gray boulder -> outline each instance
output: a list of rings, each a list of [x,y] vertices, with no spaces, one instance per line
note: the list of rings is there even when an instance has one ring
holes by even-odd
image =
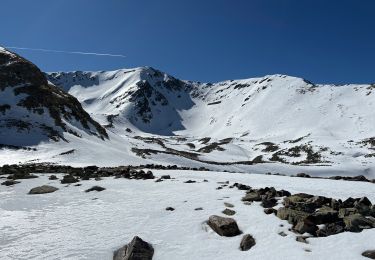
[[[47,185],[43,185],[43,186],[36,187],[31,189],[28,194],[41,194],[50,193],[54,192],[58,190],[58,188],[51,186]]]
[[[239,235],[241,233],[235,220],[232,218],[221,217],[216,215],[212,215],[207,222],[207,223],[215,232],[221,236],[231,237]]]
[[[146,242],[137,236],[135,236],[130,243],[122,247],[115,251],[113,256],[113,260],[151,260],[153,256],[154,252],[152,245]]]
[[[252,248],[256,243],[254,238],[249,234],[245,234],[242,239],[240,243],[240,250],[242,251],[246,251]]]
[[[368,250],[364,252],[363,251],[362,256],[372,259],[375,259],[375,250]]]

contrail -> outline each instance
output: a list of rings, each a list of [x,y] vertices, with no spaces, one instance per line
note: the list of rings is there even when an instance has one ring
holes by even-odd
[[[25,50],[38,51],[47,52],[60,53],[75,54],[86,55],[105,56],[115,57],[126,58],[126,56],[125,55],[117,54],[99,53],[88,52],[74,51],[69,51],[55,50],[36,48],[17,47],[13,46],[5,46],[4,48],[10,49]]]

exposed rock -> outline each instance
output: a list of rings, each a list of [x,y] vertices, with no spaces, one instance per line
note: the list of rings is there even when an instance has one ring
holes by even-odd
[[[366,250],[368,251],[364,251],[362,254],[362,256],[372,259],[375,259],[375,250]]]
[[[312,217],[307,217],[302,220],[298,221],[296,225],[293,228],[293,230],[301,234],[308,233],[312,234],[316,234],[316,232],[318,229],[317,225],[315,224],[313,219],[310,218]]]
[[[233,208],[235,206],[233,204],[226,202],[224,202],[224,205],[229,208]]]
[[[68,175],[63,176],[63,179],[61,181],[62,184],[66,184],[75,183],[79,181],[78,179],[73,176],[73,175],[70,174]]]
[[[207,223],[215,232],[221,236],[223,236],[230,237],[239,235],[241,233],[235,220],[232,218],[221,217],[216,215],[212,215],[207,222]]]
[[[235,183],[230,187],[234,188],[232,187],[237,187],[238,190],[250,190],[251,188],[250,186],[238,183]]]
[[[104,190],[106,189],[100,186],[94,186],[86,190],[85,191],[85,192],[98,191],[99,192]]]
[[[265,208],[264,211],[264,213],[268,215],[273,214],[277,215],[275,214],[277,214],[277,210],[273,208]]]
[[[242,251],[246,251],[252,248],[256,243],[255,239],[249,234],[245,234],[242,238],[241,242],[240,243],[240,250]]]
[[[282,231],[278,233],[280,236],[285,237],[288,235],[284,232]]]
[[[14,173],[13,174],[8,176],[8,179],[15,179],[13,180],[20,179],[25,179],[38,178],[38,176],[31,174],[27,172],[23,172],[19,171]]]
[[[183,182],[185,183],[196,183],[196,181],[192,180],[188,180],[188,181]]]
[[[305,173],[299,173],[295,176],[297,177],[310,178],[311,176]]]
[[[171,179],[170,175],[163,175],[159,178],[162,179]]]
[[[198,208],[193,209],[196,211],[204,210],[203,209],[202,207],[198,207]]]
[[[332,208],[327,207],[323,207],[318,209],[317,210],[313,215],[315,220],[316,225],[317,224],[332,223],[338,221],[338,211],[332,209]]]
[[[256,192],[250,192],[246,194],[242,199],[242,201],[251,201],[249,202],[257,201],[261,201],[261,199],[260,195]]]
[[[122,247],[114,252],[113,260],[150,260],[153,258],[154,250],[151,244],[147,243],[137,236],[135,236],[130,243]]]
[[[43,186],[36,187],[31,189],[28,194],[39,194],[50,193],[54,192],[58,190],[58,188],[51,186],[47,185],[43,185]]]
[[[307,236],[297,236],[296,239],[297,242],[299,242],[308,244],[308,241],[306,239],[310,237]]]
[[[371,217],[367,218],[358,213],[356,214],[355,214],[344,217],[343,222],[344,220],[345,225],[345,229],[352,232],[360,232],[364,229],[375,228],[375,219]]]
[[[7,180],[3,182],[2,181],[1,185],[10,186],[20,183],[20,182],[13,180]]]
[[[221,212],[224,214],[230,216],[234,215],[236,212],[233,210],[227,208]]]
[[[57,180],[58,179],[56,175],[51,175],[50,177],[49,175],[49,180]]]
[[[320,228],[316,233],[317,236],[320,237],[324,237],[337,234],[345,231],[344,226],[346,225],[341,221],[337,221],[339,222],[325,224],[324,227]]]
[[[263,198],[261,204],[262,207],[267,208],[271,208],[277,205],[277,200],[274,198]]]
[[[166,210],[169,211],[173,211],[176,210],[172,207],[167,207]]]

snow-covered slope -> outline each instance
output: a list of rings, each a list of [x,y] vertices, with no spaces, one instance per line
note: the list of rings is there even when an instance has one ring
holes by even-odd
[[[90,114],[110,131],[120,137],[133,140],[132,150],[137,156],[158,161],[160,156],[169,157],[166,161],[173,162],[176,156],[185,160],[204,163],[227,165],[248,165],[258,163],[274,163],[286,165],[315,165],[349,171],[359,171],[364,174],[372,174],[372,166],[374,155],[373,126],[375,122],[375,85],[318,85],[303,79],[284,75],[272,75],[259,78],[226,81],[212,84],[187,81],[182,81],[149,67],[142,67],[134,69],[105,72],[61,72],[48,74],[49,80],[75,96]]]
[[[81,136],[82,134],[91,135],[95,135],[103,139],[107,137],[105,129],[96,122],[83,110],[81,105],[75,98],[48,82],[44,74],[33,64],[17,55],[0,47],[0,143],[4,145],[22,146],[29,145],[36,145],[43,141],[50,141],[67,140],[64,134],[69,135]]]

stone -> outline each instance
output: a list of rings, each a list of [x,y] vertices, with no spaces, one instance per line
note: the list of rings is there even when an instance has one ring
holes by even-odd
[[[288,235],[284,232],[282,231],[278,233],[280,236],[285,237]]]
[[[236,212],[233,210],[227,208],[221,212],[224,214],[230,216],[234,215]]]
[[[49,178],[49,180],[57,180],[58,179],[56,175],[50,175]]]
[[[366,229],[375,228],[375,219],[371,217],[367,218],[358,213],[348,216],[344,217],[343,222],[344,220],[345,225],[345,229],[352,232],[360,232],[364,229]]]
[[[196,208],[194,210],[196,211],[200,211],[204,209],[201,207]]]
[[[94,186],[86,190],[85,191],[85,192],[98,191],[99,192],[104,190],[106,189],[100,186]]]
[[[224,205],[229,208],[233,208],[235,206],[233,204],[226,202],[224,202]]]
[[[43,186],[36,187],[31,189],[28,194],[41,194],[50,193],[54,192],[58,190],[58,188],[51,186],[47,185],[43,185]]]
[[[185,183],[196,183],[196,181],[192,180],[188,180],[188,181],[183,182]]]
[[[113,256],[113,260],[151,260],[153,257],[154,253],[154,249],[151,244],[148,243],[143,240],[137,236],[135,236],[130,243],[126,245],[115,251]]]
[[[375,259],[375,250],[366,250],[368,251],[364,251],[362,254],[362,256],[372,259]]]
[[[319,224],[330,223],[338,221],[338,211],[331,209],[333,208],[327,207],[323,207],[318,209],[317,210],[313,215],[315,220],[316,225],[317,224]]]
[[[277,210],[277,217],[278,217],[283,220],[287,220],[290,224],[295,224],[300,221],[305,219],[309,214],[305,212],[292,209],[284,207],[282,207]]]
[[[305,173],[299,173],[295,176],[297,177],[308,178],[312,177],[311,176]]]
[[[68,174],[70,175],[67,175],[63,176],[63,179],[61,181],[62,184],[66,184],[75,183],[79,181],[79,180],[72,175]]]
[[[308,244],[307,238],[309,238],[309,236],[297,236],[296,239],[297,242],[305,243]]]
[[[337,234],[345,231],[344,226],[345,226],[343,222],[341,221],[337,221],[339,222],[325,224],[325,225],[316,232],[316,235],[319,237],[324,237]]]
[[[256,243],[255,239],[249,234],[245,234],[242,238],[241,242],[240,243],[240,250],[243,251],[247,251],[251,249]]]
[[[167,207],[166,210],[169,211],[173,211],[176,210],[172,207]]]
[[[355,208],[340,208],[339,211],[339,218],[344,218],[344,217],[358,213],[358,210]]]
[[[261,198],[259,193],[255,192],[250,192],[246,194],[242,199],[242,201],[251,201],[249,202],[257,201],[261,201]]]
[[[171,179],[170,175],[163,175],[159,178],[162,179]]]
[[[231,237],[239,235],[241,233],[235,220],[232,218],[221,217],[216,215],[212,215],[207,222],[207,223],[215,232],[221,236]]]
[[[10,186],[20,183],[19,181],[11,180],[7,180],[3,182],[2,181],[1,185]]]
[[[264,213],[268,215],[273,214],[277,215],[275,214],[277,214],[277,210],[273,208],[265,208],[264,211]]]
[[[315,235],[318,228],[316,224],[314,222],[310,217],[306,217],[306,218],[297,222],[297,223],[293,228],[293,230],[301,234],[308,233]]]
[[[263,198],[261,204],[262,207],[267,208],[271,208],[277,205],[277,200],[274,198]]]

